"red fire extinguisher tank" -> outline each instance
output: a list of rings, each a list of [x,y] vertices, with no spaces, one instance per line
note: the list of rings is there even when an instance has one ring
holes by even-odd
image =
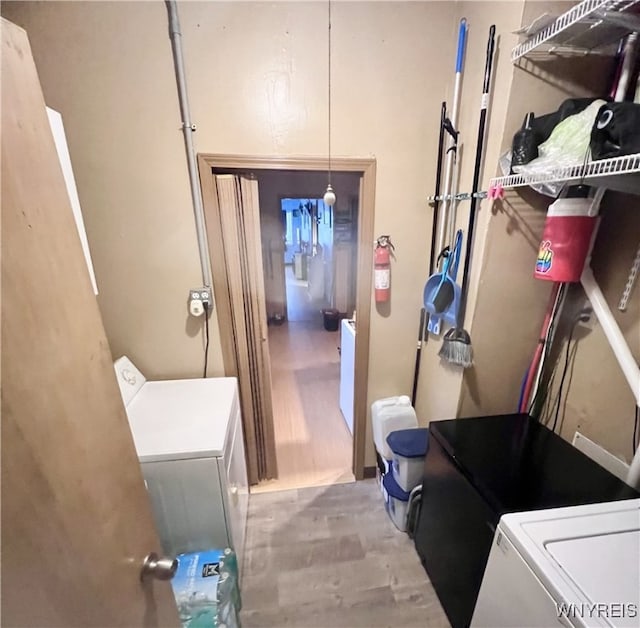
[[[381,236],[377,239],[374,254],[374,275],[375,297],[376,303],[384,303],[390,301],[391,275],[391,265],[390,267],[391,252],[394,248],[390,240],[390,236]]]

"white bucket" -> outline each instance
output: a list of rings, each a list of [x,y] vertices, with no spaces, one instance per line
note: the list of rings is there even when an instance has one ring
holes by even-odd
[[[390,461],[393,457],[393,453],[389,447],[386,440],[389,433],[393,431],[417,427],[418,423],[415,411],[408,396],[398,396],[380,399],[372,403],[371,410],[372,427],[374,442],[377,452],[385,459]]]

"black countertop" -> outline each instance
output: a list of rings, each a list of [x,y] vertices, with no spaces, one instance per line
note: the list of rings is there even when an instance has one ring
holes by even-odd
[[[476,488],[497,515],[507,512],[532,510],[640,497],[637,492],[550,430],[524,413],[496,416],[430,422],[430,432],[453,459],[458,468]]]

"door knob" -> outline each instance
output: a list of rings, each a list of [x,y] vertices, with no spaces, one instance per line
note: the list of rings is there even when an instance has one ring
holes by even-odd
[[[140,574],[140,580],[145,581],[150,579],[165,580],[171,580],[177,571],[178,565],[177,559],[163,558],[158,557],[156,553],[153,552],[148,555],[144,559]]]

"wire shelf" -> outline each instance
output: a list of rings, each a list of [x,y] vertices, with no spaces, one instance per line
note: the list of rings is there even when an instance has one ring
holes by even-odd
[[[640,29],[640,18],[634,13],[630,13],[629,9],[640,4],[640,0],[584,0],[560,16],[551,24],[514,48],[510,56],[513,62],[534,52],[545,54],[555,53],[560,54],[590,52],[597,48],[617,43],[624,35]]]
[[[599,186],[611,189],[640,194],[640,164],[640,153],[630,155],[600,160],[572,166],[562,167],[532,175],[525,175],[517,174],[494,178],[490,181],[490,187],[507,189],[544,183],[567,182],[589,180],[592,185],[597,178]]]

